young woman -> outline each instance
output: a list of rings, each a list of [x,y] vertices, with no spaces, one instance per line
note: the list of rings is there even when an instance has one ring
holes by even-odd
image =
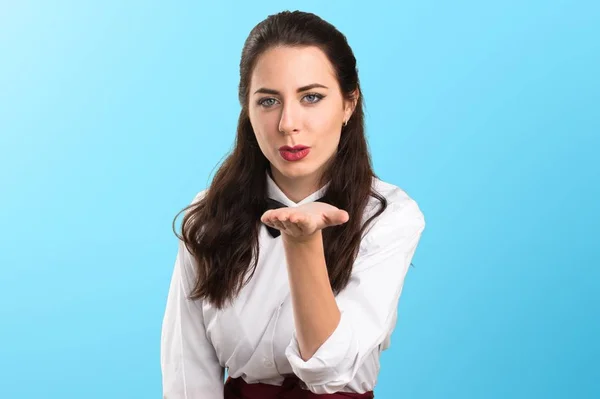
[[[179,248],[163,321],[161,356],[164,397],[170,399],[296,398],[329,397],[372,398],[379,370],[379,354],[388,347],[397,316],[397,306],[407,271],[426,223],[417,203],[398,187],[380,180],[373,172],[364,132],[362,100],[355,58],[343,34],[312,13],[282,12],[259,23],[251,32],[244,45],[240,66],[239,98],[241,105],[235,147],[218,171],[208,189],[201,191],[185,210]],[[224,384],[224,369],[230,376]]]

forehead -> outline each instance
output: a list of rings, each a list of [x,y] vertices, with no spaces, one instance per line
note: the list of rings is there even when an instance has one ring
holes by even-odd
[[[317,47],[312,46],[308,47],[301,47],[279,46],[265,51],[257,60],[256,64],[251,77],[251,88],[264,87],[283,90],[287,88],[295,90],[298,87],[314,83],[321,83],[329,86],[336,82],[335,72],[325,53]]]

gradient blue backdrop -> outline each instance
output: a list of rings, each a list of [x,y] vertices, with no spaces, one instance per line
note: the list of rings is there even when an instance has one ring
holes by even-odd
[[[368,133],[376,170],[380,177],[402,187],[418,201],[427,219],[427,227],[407,279],[391,349],[383,354],[377,398],[600,398],[600,339],[599,167],[596,159],[600,143],[600,7],[597,1],[418,1],[406,2],[281,2],[17,1],[0,1],[0,396],[4,398],[141,398],[161,398],[159,340],[164,304],[177,247],[171,228],[172,217],[205,187],[215,168],[232,146],[238,111],[237,94],[238,64],[242,44],[250,29],[267,15],[288,8],[316,12],[345,32],[357,57],[366,100]]]

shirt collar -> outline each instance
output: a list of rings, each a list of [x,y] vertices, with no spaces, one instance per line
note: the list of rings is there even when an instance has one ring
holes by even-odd
[[[267,170],[266,174],[267,184],[267,196],[270,198],[280,202],[289,207],[296,207],[304,204],[313,202],[319,199],[324,196],[330,183],[325,184],[322,188],[314,192],[299,202],[297,203],[288,198],[277,185]]]

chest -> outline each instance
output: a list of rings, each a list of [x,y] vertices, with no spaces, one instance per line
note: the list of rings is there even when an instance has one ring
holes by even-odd
[[[219,310],[206,303],[203,309],[206,332],[217,353],[221,365],[233,369],[237,369],[254,362],[267,366],[285,358],[284,352],[291,339],[294,330],[293,311],[290,295],[287,270],[283,245],[280,238],[276,239],[261,240],[258,262],[256,269],[251,279],[242,289],[231,305]]]

